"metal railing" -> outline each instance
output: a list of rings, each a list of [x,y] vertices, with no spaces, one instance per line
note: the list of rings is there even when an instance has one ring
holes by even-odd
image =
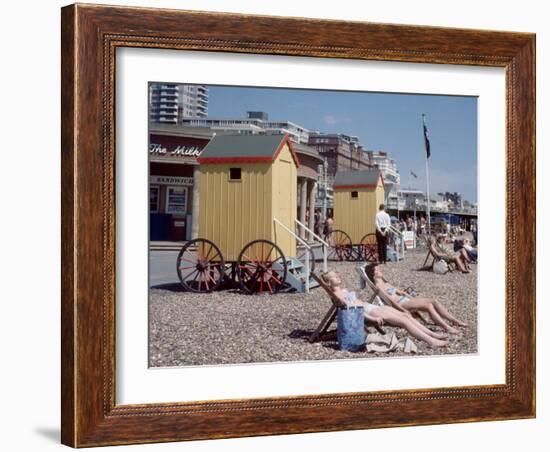
[[[306,293],[310,293],[310,275],[311,271],[310,260],[310,253],[306,251],[305,268],[305,287]],[[304,246],[305,246],[308,251],[311,251],[311,246],[305,241],[299,237],[296,233],[291,230],[281,222],[278,219],[274,218],[274,223],[280,226],[291,235]]]
[[[400,251],[396,250],[398,253],[398,261],[400,256],[404,259],[405,252],[405,248],[403,235],[400,230],[391,225],[390,224],[389,230],[390,228],[391,233],[395,235],[399,238],[400,244],[399,243]]]
[[[302,223],[299,220],[295,219],[296,224],[304,230],[309,233],[310,237],[312,237],[321,243],[323,252],[323,272],[328,272],[328,252],[329,244],[323,239]]]

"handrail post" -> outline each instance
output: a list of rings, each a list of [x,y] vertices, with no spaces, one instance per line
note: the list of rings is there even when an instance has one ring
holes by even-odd
[[[298,241],[309,251],[311,251],[311,246],[293,232],[277,219],[273,217],[274,224],[278,224],[289,233]],[[310,293],[310,259],[309,252],[306,252],[306,260],[305,264],[306,276],[305,285],[306,293]]]
[[[328,258],[327,246],[324,244],[322,244],[323,250],[323,270],[325,274],[328,270],[328,266],[327,262]]]
[[[306,274],[305,287],[306,293],[310,293],[310,256],[308,251],[306,254],[306,260],[305,264]]]

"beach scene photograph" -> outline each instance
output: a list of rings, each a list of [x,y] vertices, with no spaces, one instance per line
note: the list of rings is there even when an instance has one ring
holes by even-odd
[[[291,362],[348,359],[392,359],[406,357],[477,354],[478,350],[478,98],[470,96],[319,90],[288,88],[206,85],[151,81],[147,87],[149,125],[147,151],[149,166],[149,340],[149,367],[171,367]]]

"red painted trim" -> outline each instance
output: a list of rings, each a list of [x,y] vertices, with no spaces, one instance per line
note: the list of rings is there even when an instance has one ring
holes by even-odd
[[[201,158],[200,157],[196,160],[201,164],[205,164],[228,163],[270,163],[274,160],[270,157],[215,157],[207,158],[209,157]]]
[[[292,156],[297,168],[300,166],[298,158],[291,140],[290,139],[288,134],[285,134],[285,135],[279,146],[276,151],[273,158],[273,161],[275,161],[282,150],[284,146],[285,143],[288,144]]]
[[[333,189],[344,189],[363,188],[375,188],[379,185],[375,184],[353,184],[351,185],[335,185],[334,184]]]
[[[198,157],[196,161],[200,164],[233,163],[270,163],[275,161],[282,150],[285,144],[288,144],[291,153],[296,166],[299,167],[299,162],[298,158],[288,134],[285,134],[274,154],[272,157],[202,157]]]

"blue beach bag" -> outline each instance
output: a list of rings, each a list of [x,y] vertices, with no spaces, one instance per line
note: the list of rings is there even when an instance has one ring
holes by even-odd
[[[354,351],[358,351],[364,346],[365,342],[364,317],[364,308],[361,306],[352,306],[354,307],[342,308],[338,308],[337,317],[337,333],[338,345],[340,350]]]

